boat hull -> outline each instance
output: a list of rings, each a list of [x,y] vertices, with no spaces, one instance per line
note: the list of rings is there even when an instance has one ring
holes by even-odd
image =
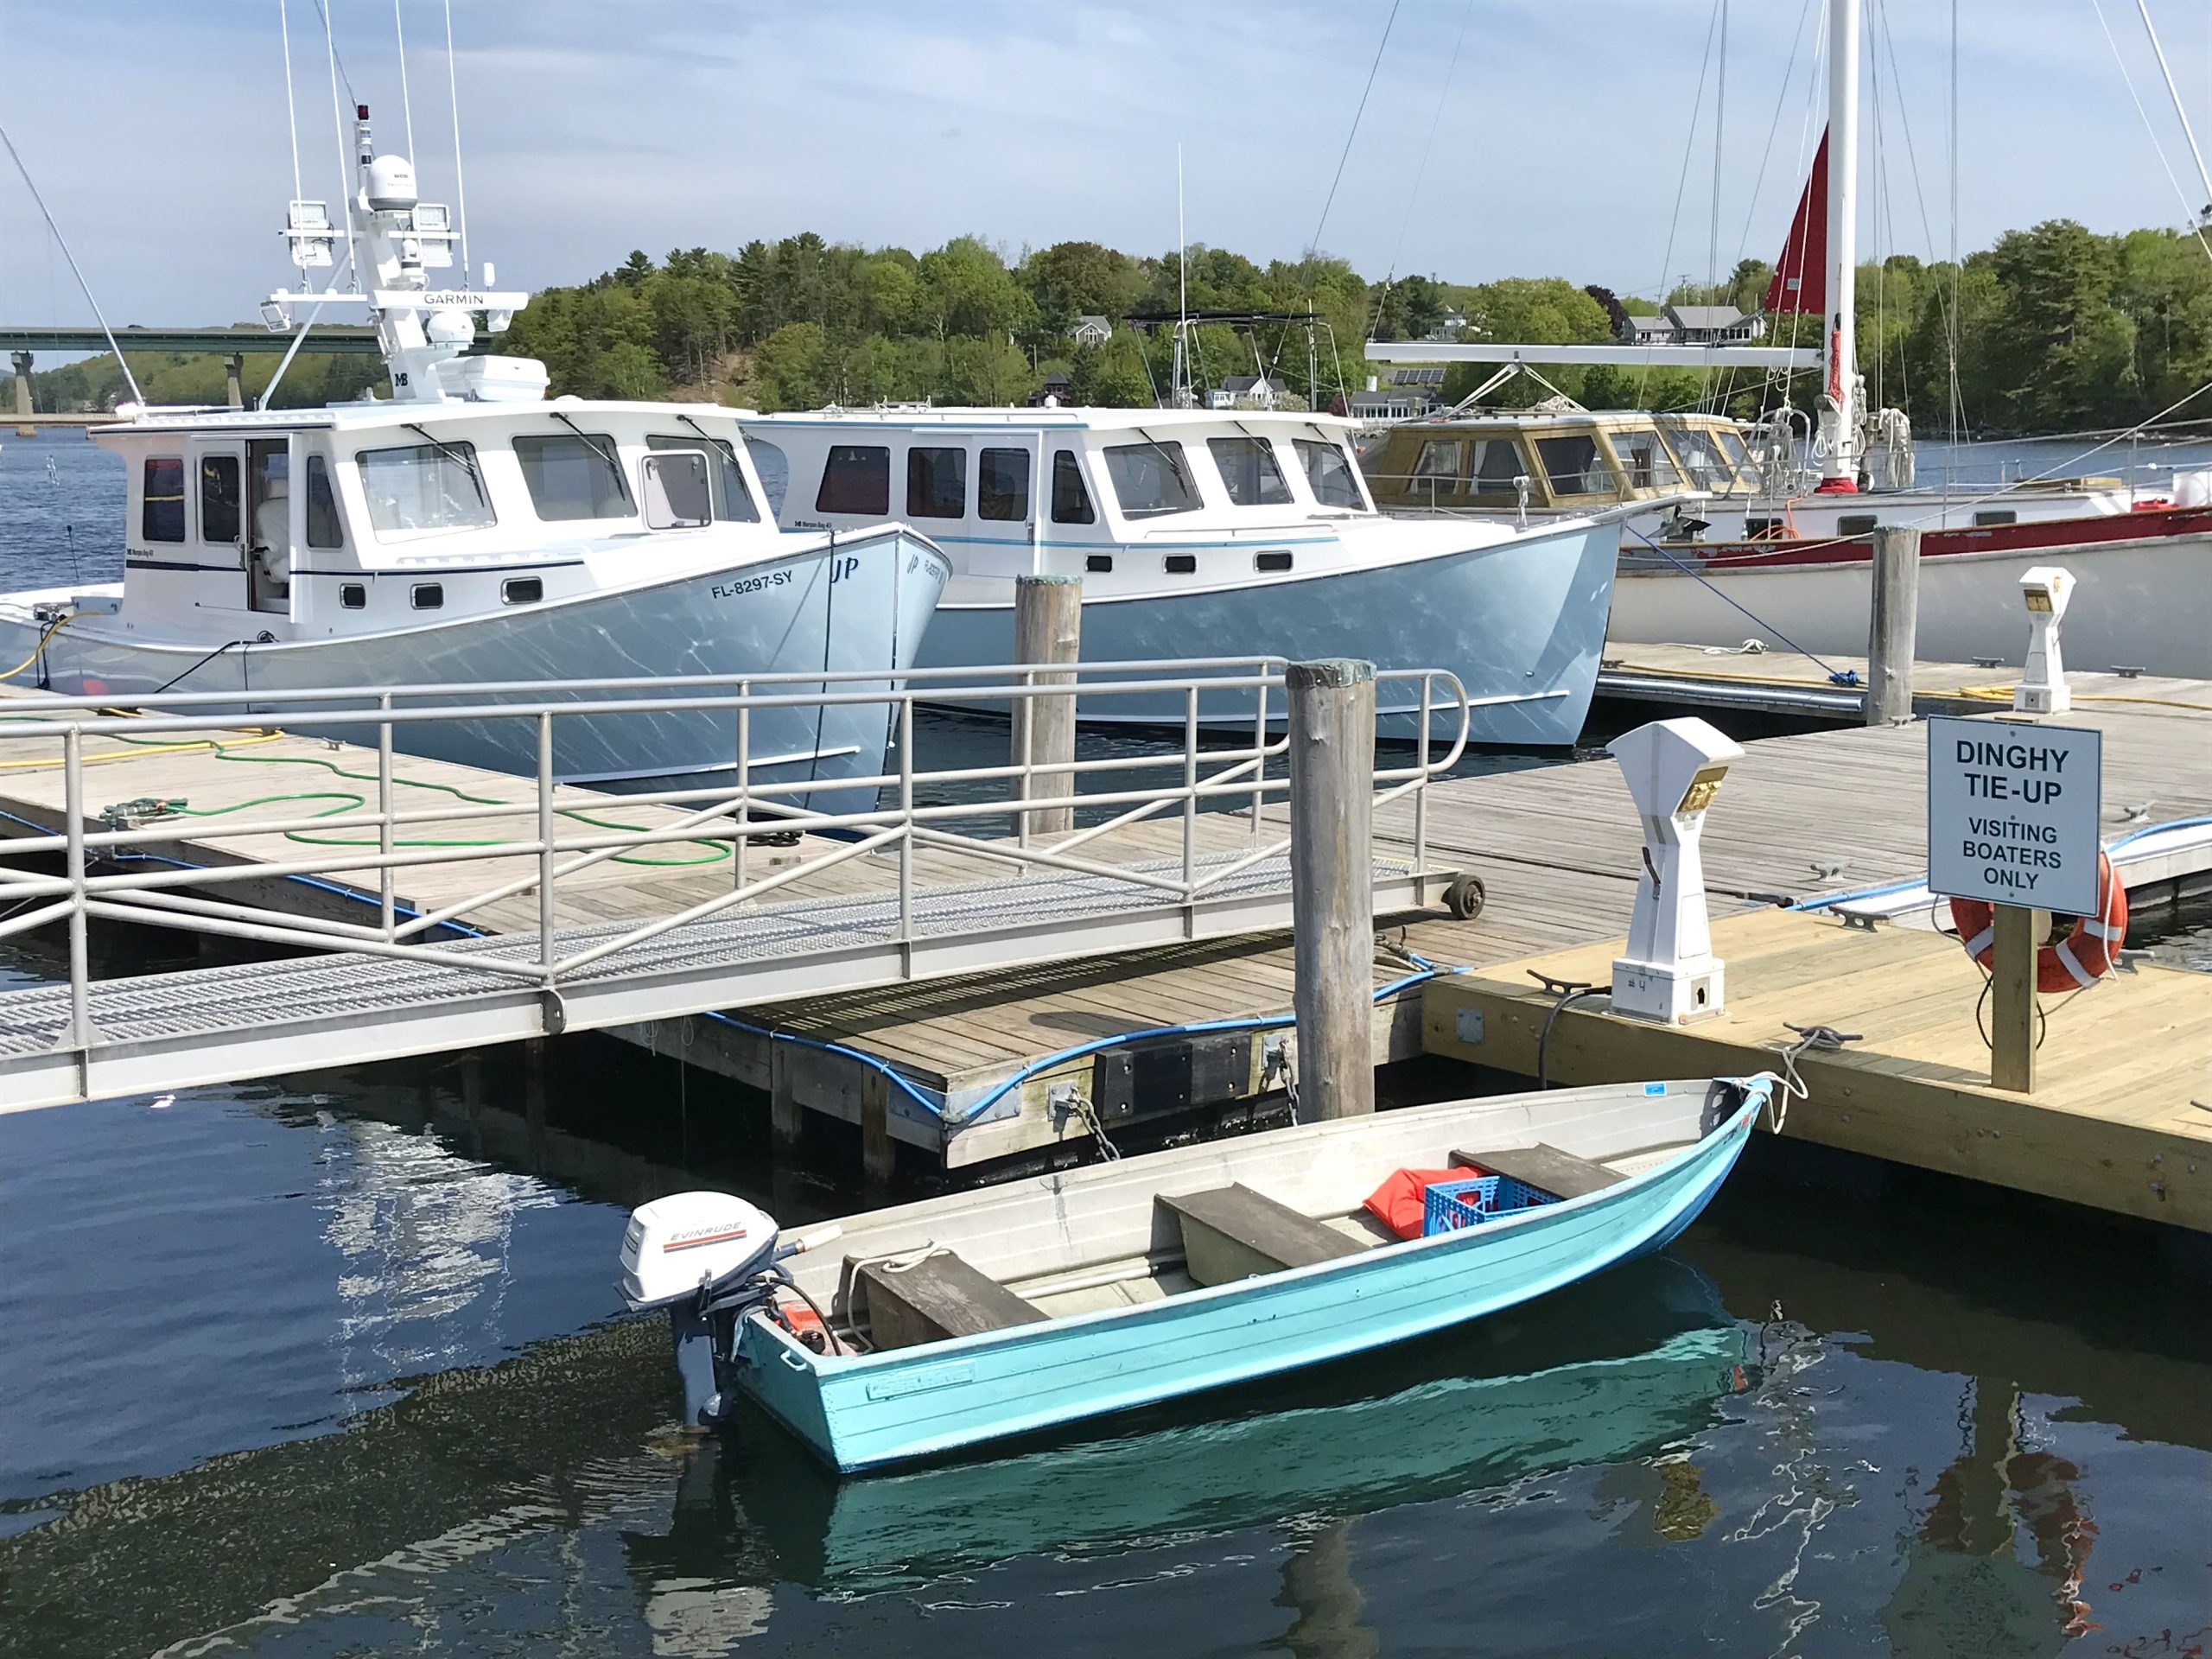
[[[912,664],[949,569],[942,555],[925,540],[895,526],[871,534],[794,544],[779,557],[499,613],[350,639],[209,645],[145,642],[106,616],[79,617],[50,635],[42,654],[42,686],[59,693],[142,698],[164,690],[238,692],[240,715],[278,709],[271,694],[314,688],[543,681],[589,683],[668,676],[854,671],[895,675]],[[554,772],[564,780],[612,785],[735,772],[735,716],[707,711],[582,715],[554,721]],[[754,782],[832,781],[880,772],[890,722],[887,703],[760,711],[753,717],[747,741]],[[535,722],[521,718],[399,724],[394,743],[403,752],[518,774],[537,769]],[[20,597],[0,603],[0,656],[28,654],[43,629]],[[373,728],[346,728],[331,734],[374,742]],[[804,694],[804,682],[771,690]]]
[[[1089,662],[1154,660],[1264,652],[1299,660],[1347,656],[1373,661],[1378,668],[1445,668],[1455,672],[1477,705],[1471,711],[1471,741],[1510,747],[1572,745],[1581,730],[1594,688],[1614,580],[1618,526],[1610,522],[1567,525],[1554,534],[1483,541],[1432,555],[1202,591],[1084,598],[1081,654]],[[975,666],[1013,660],[1012,582],[1005,603],[945,603],[922,647],[922,666]],[[1089,698],[1078,710],[1083,721],[1180,726],[1186,714],[1181,696]],[[1418,690],[1408,683],[1384,686],[1379,734],[1409,740],[1418,732]],[[1202,721],[1249,727],[1254,712],[1249,692],[1201,702]],[[1457,731],[1458,709],[1432,717],[1432,732],[1447,738]]]
[[[1580,1198],[1534,1208],[1486,1225],[1372,1249],[1332,1262],[1175,1295],[1135,1308],[1060,1319],[885,1354],[822,1358],[761,1318],[741,1323],[737,1387],[841,1471],[867,1470],[1314,1365],[1481,1318],[1547,1294],[1663,1245],[1700,1212],[1741,1154],[1764,1091],[1736,1108],[1689,1147],[1653,1169]]]
[[[2018,580],[2030,567],[2056,564],[2069,569],[2078,580],[2063,625],[2063,654],[2070,669],[2101,671],[2126,666],[2184,678],[2212,677],[2212,630],[2196,598],[2212,588],[2212,529],[2177,525],[2164,533],[2067,542],[2059,525],[2020,525],[2019,543],[1942,553],[1924,548],[1920,562],[1916,652],[1923,662],[2023,661],[2030,632]],[[1846,656],[1866,653],[1872,588],[1871,559],[1864,541],[1821,551],[1749,549],[1745,558],[1706,556],[1691,561],[1697,575],[1669,566],[1655,569],[1648,550],[1631,556],[1616,584],[1610,636],[1617,643],[1732,646],[1756,636],[1770,646]],[[2086,521],[2090,528],[2126,530],[2149,514]]]

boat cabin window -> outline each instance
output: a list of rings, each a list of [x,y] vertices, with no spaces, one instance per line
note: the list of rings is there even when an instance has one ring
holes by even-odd
[[[1495,437],[1475,440],[1471,476],[1476,494],[1517,495],[1516,480],[1529,475],[1529,469],[1516,441],[1510,437]]]
[[[647,527],[657,530],[704,527],[713,522],[714,514],[707,454],[697,448],[649,454],[639,462],[640,493]]]
[[[319,454],[311,454],[306,459],[306,539],[309,549],[337,549],[346,545],[341,523],[326,459]]]
[[[1616,492],[1613,478],[1593,435],[1585,433],[1539,437],[1535,441],[1553,495],[1611,494]]]
[[[1090,524],[1096,517],[1077,456],[1071,451],[1063,449],[1055,454],[1052,486],[1052,520],[1057,524]]]
[[[1700,427],[1670,429],[1669,435],[1687,482],[1697,489],[1726,492],[1740,483],[1747,486],[1751,482],[1747,455],[1733,432]]]
[[[207,543],[239,542],[241,531],[241,459],[233,454],[207,454],[200,458],[200,540]]]
[[[1023,521],[1027,519],[1031,454],[1026,448],[984,448],[978,454],[977,517],[992,521]]]
[[[745,440],[747,451],[760,480],[772,518],[779,518],[783,512],[789,482],[789,459],[780,447],[766,439],[747,435]]]
[[[1294,555],[1287,550],[1272,550],[1257,553],[1255,557],[1255,569],[1261,572],[1279,572],[1293,569]]]
[[[1232,504],[1242,506],[1285,505],[1291,501],[1291,494],[1274,454],[1272,445],[1261,439],[1247,436],[1211,438],[1207,443]]]
[[[716,520],[753,523],[759,522],[760,515],[731,443],[722,439],[701,436],[685,438],[665,435],[650,435],[645,441],[650,451],[685,450],[707,452],[713,516]]]
[[[959,518],[966,515],[966,450],[961,448],[914,446],[908,450],[906,512],[910,517]]]
[[[340,603],[342,608],[361,609],[366,607],[366,589],[365,584],[350,582],[341,584],[340,588]]]
[[[497,520],[485,493],[474,444],[465,442],[448,442],[365,451],[356,458],[373,529],[381,537],[425,531],[446,531],[493,525]]]
[[[1197,568],[1196,556],[1189,554],[1171,554],[1165,556],[1163,563],[1166,572],[1169,574],[1188,575],[1195,574]]]
[[[629,517],[633,510],[613,438],[602,434],[517,436],[512,442],[537,517],[543,521],[568,521]]]
[[[1325,506],[1360,509],[1366,505],[1354,467],[1339,447],[1317,440],[1294,440],[1295,451],[1306,470],[1309,486],[1318,503]]]
[[[1876,514],[1852,514],[1840,516],[1837,522],[1838,533],[1846,537],[1868,534],[1877,527],[1878,521]]]
[[[184,461],[181,457],[150,457],[144,461],[142,471],[142,535],[148,542],[181,543],[187,539]]]
[[[2017,512],[2011,510],[1977,510],[1974,514],[1974,522],[1976,526],[2007,525],[2016,524],[2018,520]]]
[[[413,609],[423,610],[442,608],[443,603],[443,590],[442,583],[435,582],[415,583],[410,589],[410,601]]]
[[[1114,558],[1112,555],[1092,554],[1086,556],[1085,565],[1086,572],[1098,574],[1111,573],[1114,569]]]
[[[1438,493],[1457,493],[1465,475],[1465,444],[1459,440],[1429,440],[1423,442],[1415,461],[1412,476],[1422,498],[1432,498]]]
[[[501,590],[502,603],[509,604],[535,603],[542,601],[543,594],[543,578],[532,576],[507,579],[503,582]]]
[[[1108,447],[1103,450],[1108,473],[1123,516],[1133,518],[1155,517],[1198,510],[1202,503],[1191,480],[1180,443],[1141,442]]]
[[[834,445],[830,448],[818,489],[816,507],[820,512],[886,516],[889,511],[889,448],[879,446]]]
[[[1671,457],[1656,430],[1647,429],[1614,429],[1608,434],[1617,458],[1631,489],[1672,488],[1680,481]]]

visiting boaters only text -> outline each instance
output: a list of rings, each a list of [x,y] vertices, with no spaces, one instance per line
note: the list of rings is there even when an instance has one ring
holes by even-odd
[[[2101,810],[2101,734],[2094,729],[1982,719],[1936,717],[1928,720],[1929,889],[1936,893],[2074,914],[2095,912]]]

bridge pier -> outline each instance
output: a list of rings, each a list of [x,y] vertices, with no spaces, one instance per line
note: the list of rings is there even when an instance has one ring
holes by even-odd
[[[227,407],[235,410],[243,410],[245,406],[242,382],[243,354],[236,352],[225,354],[224,361]]]
[[[15,412],[19,420],[26,423],[34,413],[33,393],[31,377],[34,357],[30,351],[19,350],[10,353],[15,377]],[[35,429],[28,424],[18,426],[17,436],[34,435]]]

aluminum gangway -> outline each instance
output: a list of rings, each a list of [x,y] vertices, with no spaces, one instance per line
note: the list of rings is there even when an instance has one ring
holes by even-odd
[[[1255,657],[1180,662],[875,673],[321,689],[276,694],[201,693],[143,700],[45,696],[10,702],[0,733],[6,777],[60,782],[52,829],[14,812],[0,845],[0,940],[46,929],[67,935],[67,976],[0,995],[0,1112],[648,1022],[797,996],[1113,953],[1291,926],[1290,833],[1266,807],[1289,792],[1284,660]],[[1024,751],[997,765],[925,766],[917,762],[917,707],[1001,713],[1032,699],[1080,696],[1086,715],[1127,697],[1155,709],[1164,694],[1182,703],[1180,741],[1138,746],[1087,738],[1075,756],[1035,757],[1029,719],[1014,724]],[[1469,699],[1448,671],[1382,671],[1377,696],[1436,734],[1375,771],[1376,806],[1411,798],[1415,830],[1409,853],[1375,862],[1377,912],[1430,905],[1452,877],[1427,867],[1425,789],[1465,751]],[[614,796],[576,791],[556,770],[564,726],[640,721],[714,720],[729,733],[730,766],[709,782]],[[280,792],[185,816],[182,799],[112,802],[102,763],[121,775],[138,751],[204,772],[276,738],[311,740],[336,760],[259,752],[355,779],[360,789],[306,794],[345,804],[309,813]],[[274,949],[271,959],[105,978],[93,974],[92,923],[129,923]],[[887,751],[861,750],[841,771],[756,753],[753,728],[791,709],[880,711]],[[410,777],[432,756],[518,722],[530,735],[534,772],[471,772],[485,785],[466,791]],[[609,887],[608,866],[683,849],[678,870]],[[221,860],[177,855],[189,836],[220,838]],[[402,897],[432,876],[444,897]],[[327,913],[336,893],[359,917]]]

